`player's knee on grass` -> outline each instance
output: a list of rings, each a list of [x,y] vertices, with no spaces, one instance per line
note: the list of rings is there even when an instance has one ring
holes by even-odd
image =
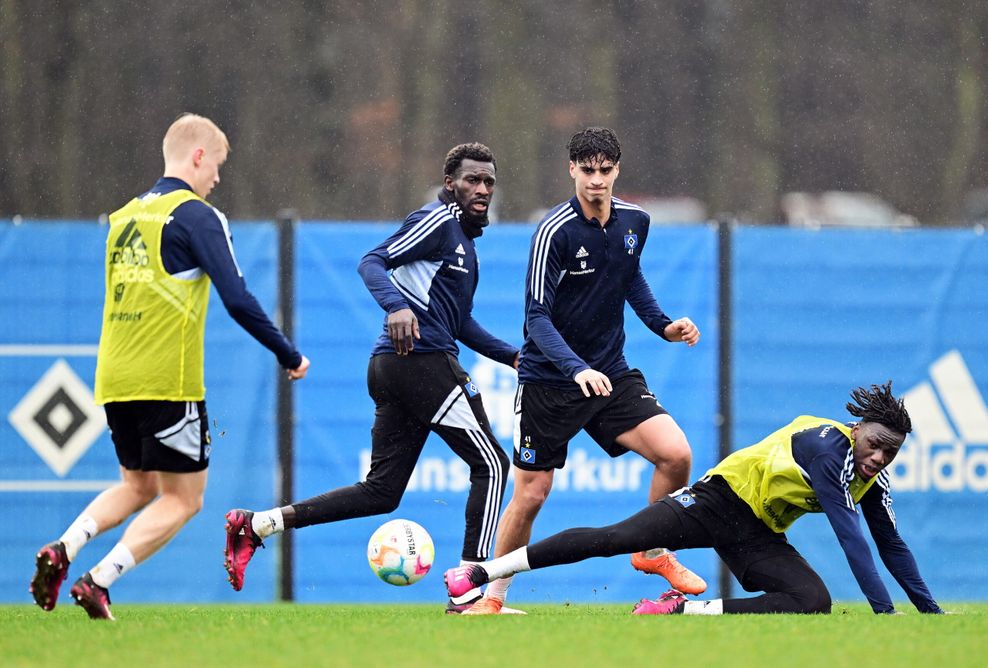
[[[832,601],[828,590],[821,580],[811,582],[806,582],[797,587],[778,593],[777,601],[779,609],[775,612],[795,614],[830,614],[832,606]]]
[[[798,614],[829,614],[832,606],[831,596],[824,582],[806,561],[793,549],[786,544],[783,553],[750,564],[739,581],[746,591],[762,591],[767,594],[763,599],[761,612],[772,612]]]
[[[820,581],[808,587],[800,594],[799,601],[803,608],[800,612],[807,614],[830,614],[832,607],[832,602],[830,594],[823,582]]]

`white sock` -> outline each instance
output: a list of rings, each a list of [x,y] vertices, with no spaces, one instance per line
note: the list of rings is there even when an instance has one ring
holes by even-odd
[[[64,545],[69,562],[73,561],[81,548],[91,539],[99,533],[95,520],[91,517],[85,514],[80,514],[59,539]]]
[[[274,534],[283,532],[285,528],[283,514],[280,508],[275,508],[270,510],[259,512],[255,512],[252,518],[251,525],[254,532],[259,538],[264,539]]]
[[[513,580],[513,576],[509,576],[507,577],[499,578],[489,583],[485,595],[490,598],[495,598],[501,601],[502,603],[506,601],[508,590]]]
[[[686,601],[682,614],[689,615],[723,615],[723,599],[714,599],[712,600],[692,600]]]
[[[108,589],[120,576],[135,566],[135,560],[130,550],[121,543],[117,543],[105,557],[89,572],[95,584]]]
[[[527,549],[527,545],[481,565],[488,574],[489,581],[507,577],[519,572],[532,570],[528,563]]]

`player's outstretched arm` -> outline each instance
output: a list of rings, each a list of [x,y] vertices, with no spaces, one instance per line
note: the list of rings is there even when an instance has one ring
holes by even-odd
[[[651,331],[665,339],[670,340],[666,333],[666,328],[673,322],[663,311],[654,296],[643,273],[639,267],[629,285],[626,294],[626,300],[638,317]]]
[[[674,321],[665,327],[664,333],[667,340],[671,342],[684,342],[691,347],[695,346],[700,340],[700,330],[687,316]]]
[[[474,319],[471,315],[466,318],[457,336],[458,340],[477,353],[494,361],[517,368],[517,359],[520,352],[518,348],[498,338],[489,332]]]
[[[880,480],[865,493],[860,502],[860,507],[885,567],[905,592],[918,611],[922,613],[940,614],[944,612],[933,597],[924,579],[921,575],[913,554],[899,533],[891,510],[892,502],[889,486],[885,480]]]
[[[300,356],[294,346],[272,322],[249,289],[234,256],[232,239],[225,216],[216,209],[198,201],[190,201],[175,210],[176,220],[181,209],[181,222],[176,222],[176,230],[187,229],[187,241],[189,250],[197,265],[209,276],[229,315],[236,322],[255,339],[275,354],[281,367],[289,368],[298,363]]]
[[[793,448],[817,449],[819,453],[807,466],[812,487],[847,559],[851,572],[875,613],[884,614],[895,612],[895,608],[887,589],[878,574],[875,563],[860,526],[859,516],[843,479],[844,458],[840,455],[838,450],[826,448],[824,439],[812,436],[809,431],[793,436]],[[806,447],[807,440],[814,444]]]

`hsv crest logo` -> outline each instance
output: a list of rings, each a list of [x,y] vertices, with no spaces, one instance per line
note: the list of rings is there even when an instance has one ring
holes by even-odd
[[[682,493],[675,497],[674,497],[677,502],[684,507],[689,507],[695,504],[695,500],[694,496],[690,493]]]
[[[628,234],[624,235],[624,248],[627,249],[629,255],[634,254],[634,251],[638,244],[638,239],[637,234],[632,233],[632,230],[629,229]]]

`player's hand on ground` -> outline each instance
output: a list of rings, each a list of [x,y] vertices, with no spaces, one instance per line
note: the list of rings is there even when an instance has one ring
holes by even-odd
[[[586,369],[575,375],[574,380],[580,387],[586,397],[590,397],[592,393],[598,396],[609,396],[613,388],[609,379],[606,375],[592,369]]]
[[[691,347],[696,345],[700,338],[700,332],[696,325],[687,317],[678,319],[667,325],[664,331],[666,339],[672,342],[684,342]]]
[[[419,325],[416,317],[411,309],[405,308],[389,314],[387,319],[389,335],[398,355],[406,355],[414,349],[414,339],[420,339]]]
[[[310,361],[306,356],[302,355],[301,362],[297,368],[287,370],[287,375],[290,380],[299,380],[305,377],[306,374],[310,365]]]

